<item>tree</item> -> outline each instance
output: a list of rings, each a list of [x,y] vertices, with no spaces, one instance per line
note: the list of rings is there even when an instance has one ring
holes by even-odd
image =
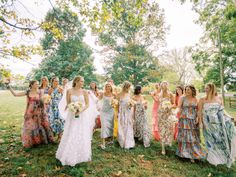
[[[172,50],[167,52],[160,58],[160,62],[165,66],[169,66],[167,67],[170,68],[177,74],[178,78],[177,83],[174,84],[179,84],[183,85],[190,84],[195,77],[196,79],[196,75],[197,73],[195,71],[194,65],[191,54],[191,49],[190,47],[186,47],[184,48],[179,50],[175,49]]]
[[[22,38],[27,37],[31,37],[34,35],[33,31],[37,30],[40,28],[40,24],[33,20],[29,18],[24,18],[19,16],[17,12],[17,8],[15,8],[15,4],[20,4],[25,8],[26,8],[24,4],[19,0],[4,0],[0,1],[0,44],[1,42],[0,51],[0,58],[9,59],[7,58],[14,57],[18,59],[25,60],[30,59],[31,55],[38,54],[40,54],[41,50],[40,46],[35,45],[37,46],[22,44],[16,45],[11,43],[11,39],[12,35],[17,33],[21,35]]]
[[[165,33],[167,28],[165,27],[164,20],[164,16],[163,12],[155,1],[151,2],[144,0],[136,1],[122,0],[118,1],[114,0],[106,1],[92,1],[82,0],[75,4],[78,8],[79,12],[91,28],[94,34],[98,35],[98,40],[100,45],[106,46],[111,55],[110,55],[105,68],[109,75],[114,79],[117,84],[125,80],[129,80],[134,84],[141,82],[145,84],[149,81],[155,81],[160,79],[158,63],[152,55],[152,50],[158,50],[158,47],[164,44]],[[72,0],[68,2],[75,3]]]
[[[234,75],[236,71],[236,34],[235,25],[236,27],[236,9],[235,2],[231,0],[227,1],[218,0],[202,1],[197,1],[193,0],[193,8],[199,15],[198,23],[203,26],[205,30],[205,34],[203,38],[203,42],[208,44],[207,48],[202,48],[201,45],[196,46],[194,50],[193,57],[197,65],[197,69],[201,74],[203,70],[205,75],[204,82],[213,81],[219,86],[220,70],[220,57],[223,61],[222,65],[223,65],[224,84],[236,82]],[[218,47],[221,47],[221,50],[219,51]]]
[[[81,24],[77,16],[71,11],[67,9],[63,11],[59,9],[53,9],[55,10],[49,11],[45,19],[45,24],[54,24],[58,32],[56,32],[50,28],[45,28],[45,36],[41,41],[46,57],[41,63],[38,68],[33,70],[32,77],[39,80],[43,76],[48,76],[50,79],[52,76],[56,76],[60,78],[64,77],[70,79],[70,80],[77,75],[81,75],[85,77],[86,83],[96,79],[94,73],[93,58],[91,57],[92,51],[83,41],[83,38],[85,34],[85,30],[83,29]],[[57,36],[59,33],[61,37]]]
[[[158,62],[158,60],[147,52],[143,46],[135,45],[130,45],[126,47],[122,53],[111,59],[109,61],[106,68],[108,72],[107,72],[115,82],[115,84],[120,84],[124,81],[128,80],[129,81],[135,85],[139,84],[146,85],[150,82],[155,82],[160,81],[161,76],[162,77]]]

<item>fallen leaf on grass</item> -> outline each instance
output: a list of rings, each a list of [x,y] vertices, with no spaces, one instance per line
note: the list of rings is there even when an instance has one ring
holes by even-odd
[[[57,171],[61,170],[61,167],[55,166],[55,170]]]
[[[209,172],[208,177],[211,177],[213,175],[210,173]]]
[[[144,159],[144,155],[138,155],[138,157],[142,159],[143,157]]]
[[[8,161],[9,159],[9,157],[4,158],[5,161]]]
[[[23,170],[23,168],[22,167],[18,167],[17,170]]]
[[[0,144],[4,143],[5,141],[2,139],[0,139]]]
[[[27,174],[22,174],[19,176],[23,177],[27,177]]]
[[[27,160],[26,165],[31,165],[32,163],[28,161]]]
[[[122,171],[118,171],[118,173],[117,173],[113,176],[118,177],[122,175]]]

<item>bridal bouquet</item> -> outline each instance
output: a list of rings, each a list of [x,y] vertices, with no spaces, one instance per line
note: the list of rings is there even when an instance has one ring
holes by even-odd
[[[47,94],[45,94],[42,96],[42,100],[44,104],[49,104],[51,100],[51,96]]]
[[[114,109],[118,104],[119,103],[118,100],[113,98],[111,101],[111,105]]]
[[[78,113],[82,111],[83,107],[83,104],[80,102],[71,102],[68,106],[69,111],[73,112],[74,114],[75,112],[75,118],[79,118],[79,117]]]

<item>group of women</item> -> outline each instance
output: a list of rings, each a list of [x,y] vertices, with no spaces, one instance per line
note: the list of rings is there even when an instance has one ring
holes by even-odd
[[[40,88],[37,81],[30,82],[29,91],[16,93],[8,84],[7,86],[15,96],[27,96],[27,108],[25,113],[22,137],[23,147],[30,147],[37,144],[53,142],[56,135],[60,143],[55,157],[60,160],[63,165],[68,165],[73,166],[81,162],[91,161],[91,142],[96,122],[101,122],[101,148],[104,149],[113,143],[113,139],[116,138],[121,148],[129,149],[134,148],[137,141],[141,141],[145,147],[150,147],[151,132],[148,125],[147,108],[147,101],[142,94],[142,87],[137,84],[131,94],[131,84],[125,80],[120,90],[115,86],[112,80],[107,81],[102,92],[98,91],[95,81],[91,83],[89,91],[83,89],[84,83],[84,78],[80,76],[75,77],[71,85],[66,84],[67,80],[63,81],[63,87],[60,87],[58,78],[53,78],[51,82],[51,87],[47,86],[48,81],[46,77],[42,78]],[[236,133],[234,125],[229,116],[224,112],[222,100],[217,94],[215,84],[207,84],[205,88],[206,94],[204,98],[197,100],[196,95],[196,88],[192,85],[188,85],[184,87],[178,86],[174,95],[170,92],[168,82],[165,81],[156,85],[156,90],[150,94],[154,101],[152,113],[153,113],[152,132],[154,139],[161,142],[162,150],[161,154],[166,155],[166,145],[171,146],[173,141],[176,140],[178,144],[176,152],[177,156],[190,159],[192,162],[196,159],[202,159],[206,158],[213,165],[226,164],[230,167],[234,161],[236,156]],[[71,112],[67,109],[69,104],[78,101],[83,104],[83,109],[79,111],[79,118],[75,118],[75,113]],[[206,147],[206,151],[201,147],[200,130],[203,126],[203,133]],[[41,98],[46,94],[50,95],[51,99],[49,103],[42,102]],[[65,104],[60,104],[64,98]]]

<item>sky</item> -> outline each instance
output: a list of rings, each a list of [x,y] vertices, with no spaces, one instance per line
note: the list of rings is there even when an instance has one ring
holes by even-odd
[[[191,46],[197,43],[203,34],[203,29],[198,25],[193,22],[199,17],[192,9],[191,3],[187,2],[187,3],[181,5],[178,0],[159,0],[160,7],[164,9],[165,15],[165,22],[170,28],[166,36],[166,43],[167,45],[160,50],[170,50],[176,48],[180,49],[186,46]],[[48,10],[52,8],[48,0],[41,0],[36,5],[35,1],[29,0],[24,0],[25,7],[18,3],[16,6],[18,13],[22,16],[29,17],[39,21],[43,20]],[[2,60],[1,63],[11,70],[13,74],[18,74],[26,76],[32,69],[38,66],[41,61],[42,57],[38,56],[33,56],[31,60],[27,62],[20,61],[16,59],[10,59]],[[17,42],[17,44],[22,43],[33,44],[37,44],[42,36],[43,36],[43,32],[37,32],[36,37],[26,41],[21,39],[20,34],[15,34],[13,40]],[[93,53],[94,60],[94,64],[96,68],[96,72],[100,74],[104,73],[102,65],[103,57],[97,53]],[[97,50],[101,50],[101,47],[95,44],[95,38],[97,37],[91,35],[89,29],[84,40],[90,47]],[[51,0],[53,4],[55,2]],[[28,10],[25,9],[26,6]]]

